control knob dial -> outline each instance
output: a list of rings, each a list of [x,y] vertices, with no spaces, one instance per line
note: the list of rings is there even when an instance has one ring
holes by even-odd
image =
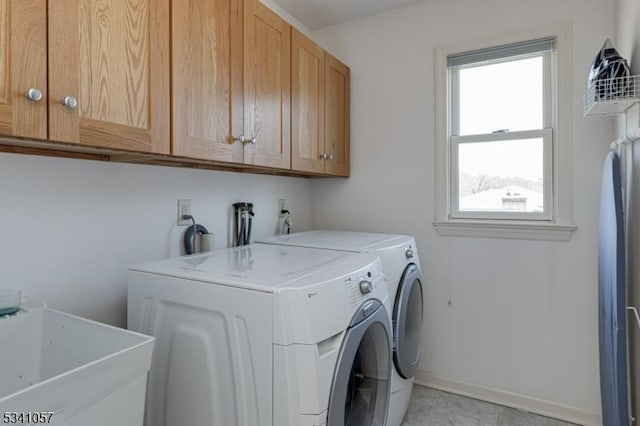
[[[371,281],[367,280],[361,280],[359,284],[359,287],[362,294],[366,294],[370,293],[373,289]]]

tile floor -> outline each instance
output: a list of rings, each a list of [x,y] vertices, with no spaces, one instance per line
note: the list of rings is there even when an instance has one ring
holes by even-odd
[[[536,415],[497,405],[416,385],[413,392],[410,405],[402,426],[572,426],[572,424],[546,417]]]

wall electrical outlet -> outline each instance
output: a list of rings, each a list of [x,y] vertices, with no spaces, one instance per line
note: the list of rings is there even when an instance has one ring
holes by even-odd
[[[278,217],[283,218],[285,215],[282,211],[287,209],[286,206],[286,199],[278,199]]]
[[[185,226],[193,224],[190,219],[183,219],[183,215],[191,215],[191,199],[179,199],[178,202],[177,218],[177,222],[178,226]]]

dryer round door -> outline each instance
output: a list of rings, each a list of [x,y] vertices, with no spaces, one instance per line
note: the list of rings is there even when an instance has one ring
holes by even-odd
[[[366,301],[354,317],[345,335],[334,375],[329,402],[327,426],[383,426],[386,422],[390,393],[392,333],[388,312],[378,300]]]
[[[423,312],[423,292],[421,282],[422,278],[419,268],[412,263],[405,268],[397,290],[393,313],[394,333],[394,342],[393,359],[396,370],[405,379],[413,377],[417,368],[421,354],[421,343]]]

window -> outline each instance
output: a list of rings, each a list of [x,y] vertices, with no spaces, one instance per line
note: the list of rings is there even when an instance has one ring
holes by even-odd
[[[560,54],[566,54],[566,40],[562,34],[548,34],[544,36],[468,48],[439,49],[437,53],[437,87],[439,94],[435,107],[439,114],[437,137],[438,153],[437,157],[438,217],[435,224],[440,234],[487,236],[504,236],[513,238],[568,239],[575,227],[570,226],[570,140],[565,122],[566,109],[560,107],[560,102],[571,102],[562,84],[570,84],[566,77],[568,59],[560,60]]]
[[[552,220],[552,178],[551,174],[553,135],[551,116],[551,53],[553,49],[553,39],[538,40],[448,56],[451,93],[450,111],[451,187],[451,218],[478,218]]]

